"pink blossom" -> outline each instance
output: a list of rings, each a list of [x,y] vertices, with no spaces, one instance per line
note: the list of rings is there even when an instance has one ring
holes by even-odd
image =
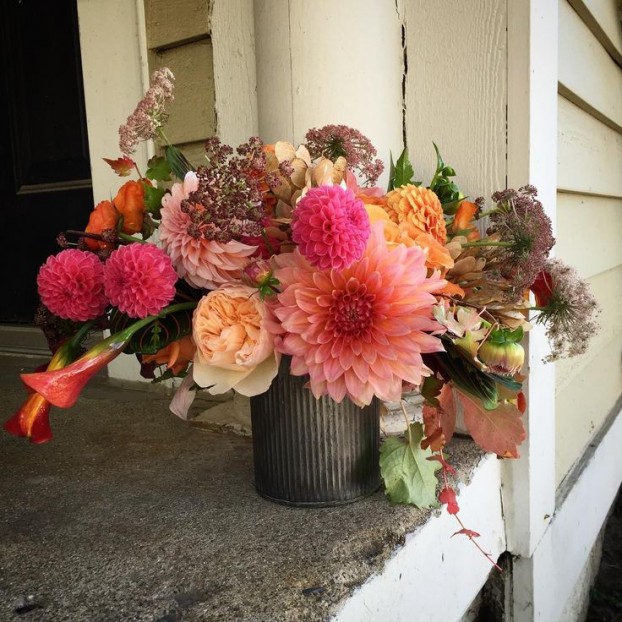
[[[333,268],[339,270],[346,268],[362,257],[370,232],[369,218],[362,202],[356,198],[352,192],[337,185],[311,188],[298,203],[293,213],[292,228],[292,239],[298,246],[302,255],[313,265],[323,269]]]
[[[174,297],[177,277],[170,258],[163,250],[152,244],[135,243],[120,247],[111,254],[105,265],[104,272],[105,291],[112,305],[131,317],[142,318],[159,313]]]
[[[403,382],[418,386],[429,372],[422,360],[422,353],[443,351],[439,337],[429,334],[443,329],[432,317],[432,307],[437,302],[432,293],[444,287],[446,283],[436,271],[428,278],[425,262],[425,252],[417,246],[409,247],[399,245],[390,249],[384,239],[382,223],[374,225],[363,258],[343,271],[314,269],[297,250],[290,254],[277,256],[275,276],[280,281],[282,289],[272,310],[281,323],[269,323],[267,328],[280,337],[275,344],[279,351],[292,356],[291,373],[295,375],[310,375],[310,389],[316,397],[327,394],[339,403],[346,396],[359,405],[369,404],[374,395],[386,401],[399,401]]]
[[[84,321],[96,318],[102,314],[108,305],[108,301],[104,292],[103,275],[103,266],[97,256],[92,253],[75,249],[67,249],[54,256],[50,256],[40,269],[37,278],[38,291],[42,302],[52,313],[62,318],[78,321]]]
[[[183,183],[174,184],[170,193],[163,198],[162,218],[159,230],[160,239],[171,259],[178,275],[195,288],[217,289],[218,285],[241,279],[242,269],[249,263],[249,258],[257,248],[234,240],[223,242],[208,240],[201,236],[195,238],[187,232],[192,220],[187,212],[182,211],[181,205],[199,186],[196,173],[188,172]]]

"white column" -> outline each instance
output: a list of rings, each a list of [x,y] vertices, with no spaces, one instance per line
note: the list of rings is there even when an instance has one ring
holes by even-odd
[[[525,389],[529,406],[525,418],[528,437],[521,448],[522,460],[503,464],[503,500],[509,550],[517,557],[514,564],[513,585],[513,612],[507,612],[508,618],[521,622],[544,619],[557,620],[561,618],[550,616],[552,603],[564,596],[550,589],[550,575],[558,573],[550,544],[550,526],[555,510],[555,365],[541,363],[548,347],[543,329],[536,326],[528,335],[527,361],[529,374]],[[558,0],[516,0],[508,4],[508,187],[515,187],[528,182],[536,186],[543,204],[554,224],[556,211],[558,34]]]
[[[144,30],[143,0],[132,2],[125,0],[78,0],[79,27],[92,180],[95,203],[113,198],[124,181],[118,177],[101,158],[120,158],[118,128],[133,111],[148,85],[148,76]],[[110,377],[128,380],[140,380],[139,365],[135,357],[122,356],[109,363],[108,370]],[[141,170],[145,170],[151,146],[142,142],[133,157]]]
[[[547,213],[555,224],[556,200],[557,133],[557,72],[558,0],[516,0],[508,5],[508,187],[516,187],[529,183],[535,185]],[[527,437],[521,448],[522,460],[504,463],[503,496],[508,538],[508,551],[526,558],[531,556],[544,533],[555,510],[555,369],[553,364],[543,364],[542,359],[547,353],[548,344],[542,328],[537,326],[528,333],[527,363],[529,375],[525,386],[528,408],[525,418]]]
[[[328,0],[272,0],[255,2],[255,20],[258,114],[260,135],[267,143],[281,139],[301,143],[308,129],[329,124],[344,124],[359,130],[369,138],[377,149],[379,157],[388,164],[390,152],[396,157],[403,147],[402,104],[403,58],[401,19],[395,0],[343,0],[339,3]],[[380,182],[385,183],[386,173]]]

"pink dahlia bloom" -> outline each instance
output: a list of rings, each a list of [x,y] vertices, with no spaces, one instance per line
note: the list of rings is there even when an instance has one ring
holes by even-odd
[[[302,254],[311,264],[324,270],[332,268],[339,270],[346,268],[362,257],[370,232],[370,223],[363,202],[355,197],[351,190],[345,190],[339,185],[311,188],[298,203],[293,213],[292,226],[292,239],[298,246]]]
[[[112,305],[132,318],[142,318],[159,313],[174,297],[177,277],[170,258],[163,250],[152,244],[135,243],[120,247],[112,253],[105,264],[104,273],[104,281],[105,291]]]
[[[293,375],[310,375],[310,389],[316,397],[327,394],[338,403],[346,396],[359,406],[369,405],[374,395],[386,401],[398,401],[401,397],[403,382],[420,385],[424,376],[430,373],[422,361],[421,354],[443,350],[440,339],[428,333],[444,330],[432,317],[432,306],[437,302],[431,292],[441,289],[446,283],[437,272],[427,278],[426,253],[418,246],[408,247],[401,245],[388,249],[381,224],[374,226],[363,258],[343,271],[319,271],[311,266],[298,251],[274,258],[279,267],[274,274],[283,288],[272,311],[281,323],[270,323],[268,329],[280,336],[276,346],[281,352],[292,356],[291,371]]]
[[[188,228],[191,223],[189,215],[181,210],[181,202],[189,197],[190,193],[198,189],[198,181],[195,172],[189,172],[182,183],[173,184],[170,194],[165,195],[162,201],[163,207],[161,211],[160,240],[170,257],[179,276],[196,288],[216,289],[219,285],[240,279],[242,271],[257,248],[234,240],[225,243],[206,240],[202,236],[197,239],[188,234]]]
[[[37,279],[38,290],[42,303],[54,314],[62,318],[78,321],[84,321],[96,318],[102,314],[108,305],[108,301],[104,292],[103,275],[103,266],[100,260],[92,253],[75,249],[67,249],[54,256],[50,256],[40,268]]]

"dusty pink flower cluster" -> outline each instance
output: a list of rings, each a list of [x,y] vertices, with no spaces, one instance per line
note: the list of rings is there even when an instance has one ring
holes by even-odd
[[[168,119],[165,108],[167,103],[173,100],[174,74],[167,68],[161,68],[153,73],[151,85],[144,97],[140,101],[134,111],[127,119],[126,123],[119,128],[120,140],[119,144],[121,152],[127,156],[134,152],[138,143],[143,140],[149,140],[156,137],[158,131]]]

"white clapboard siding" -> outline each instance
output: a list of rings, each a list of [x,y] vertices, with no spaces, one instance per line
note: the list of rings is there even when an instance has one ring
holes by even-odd
[[[559,18],[560,22],[559,39],[559,83],[568,90],[567,97],[578,97],[595,116],[615,129],[622,130],[622,70],[604,48],[573,8],[565,0],[560,3]]]
[[[558,394],[565,391],[574,384],[576,378],[582,375],[589,368],[602,367],[603,374],[609,376],[614,371],[601,363],[600,356],[618,337],[622,336],[622,324],[620,320],[620,310],[622,303],[622,266],[618,266],[612,269],[587,279],[591,289],[601,308],[601,312],[597,318],[599,330],[590,342],[588,351],[581,357],[563,359],[556,363],[556,390]],[[618,359],[622,364],[622,345],[618,340]],[[618,393],[616,397],[622,392],[622,377],[618,376]]]
[[[402,114],[402,82],[403,52],[401,42],[401,19],[393,2],[379,2],[375,0],[345,0],[341,2],[293,0],[270,0],[270,2],[255,2],[256,54],[257,59],[259,127],[262,138],[267,141],[287,140],[300,144],[309,129],[329,124],[344,124],[359,130],[371,140],[383,161],[388,163],[390,153],[397,154],[403,149]],[[388,179],[388,170],[380,182],[384,186]]]
[[[559,97],[558,118],[558,189],[565,191],[614,197],[622,197],[622,135],[599,121],[563,97]]]
[[[567,359],[556,364],[556,437],[557,441],[556,464],[556,477],[558,485],[572,466],[580,457],[610,413],[622,391],[622,330],[619,319],[619,311],[622,300],[622,266],[589,279],[594,291],[604,308],[600,317],[601,331],[585,356],[578,359]]]
[[[619,5],[618,0],[570,0],[570,3],[573,7],[599,39],[608,52],[622,65],[622,30],[620,22]]]
[[[406,13],[406,47],[408,56],[405,117],[408,147],[415,166],[417,179],[429,183],[436,163],[432,142],[436,142],[446,162],[457,168],[459,188],[471,196],[488,195],[505,185],[506,166],[505,155],[507,78],[506,3],[483,0],[466,0],[459,2],[452,0],[410,0],[403,3]]]
[[[573,265],[578,271],[582,278],[589,278],[622,264],[622,199],[616,199],[574,194],[558,193],[558,201],[556,243],[555,250],[556,256]]]

